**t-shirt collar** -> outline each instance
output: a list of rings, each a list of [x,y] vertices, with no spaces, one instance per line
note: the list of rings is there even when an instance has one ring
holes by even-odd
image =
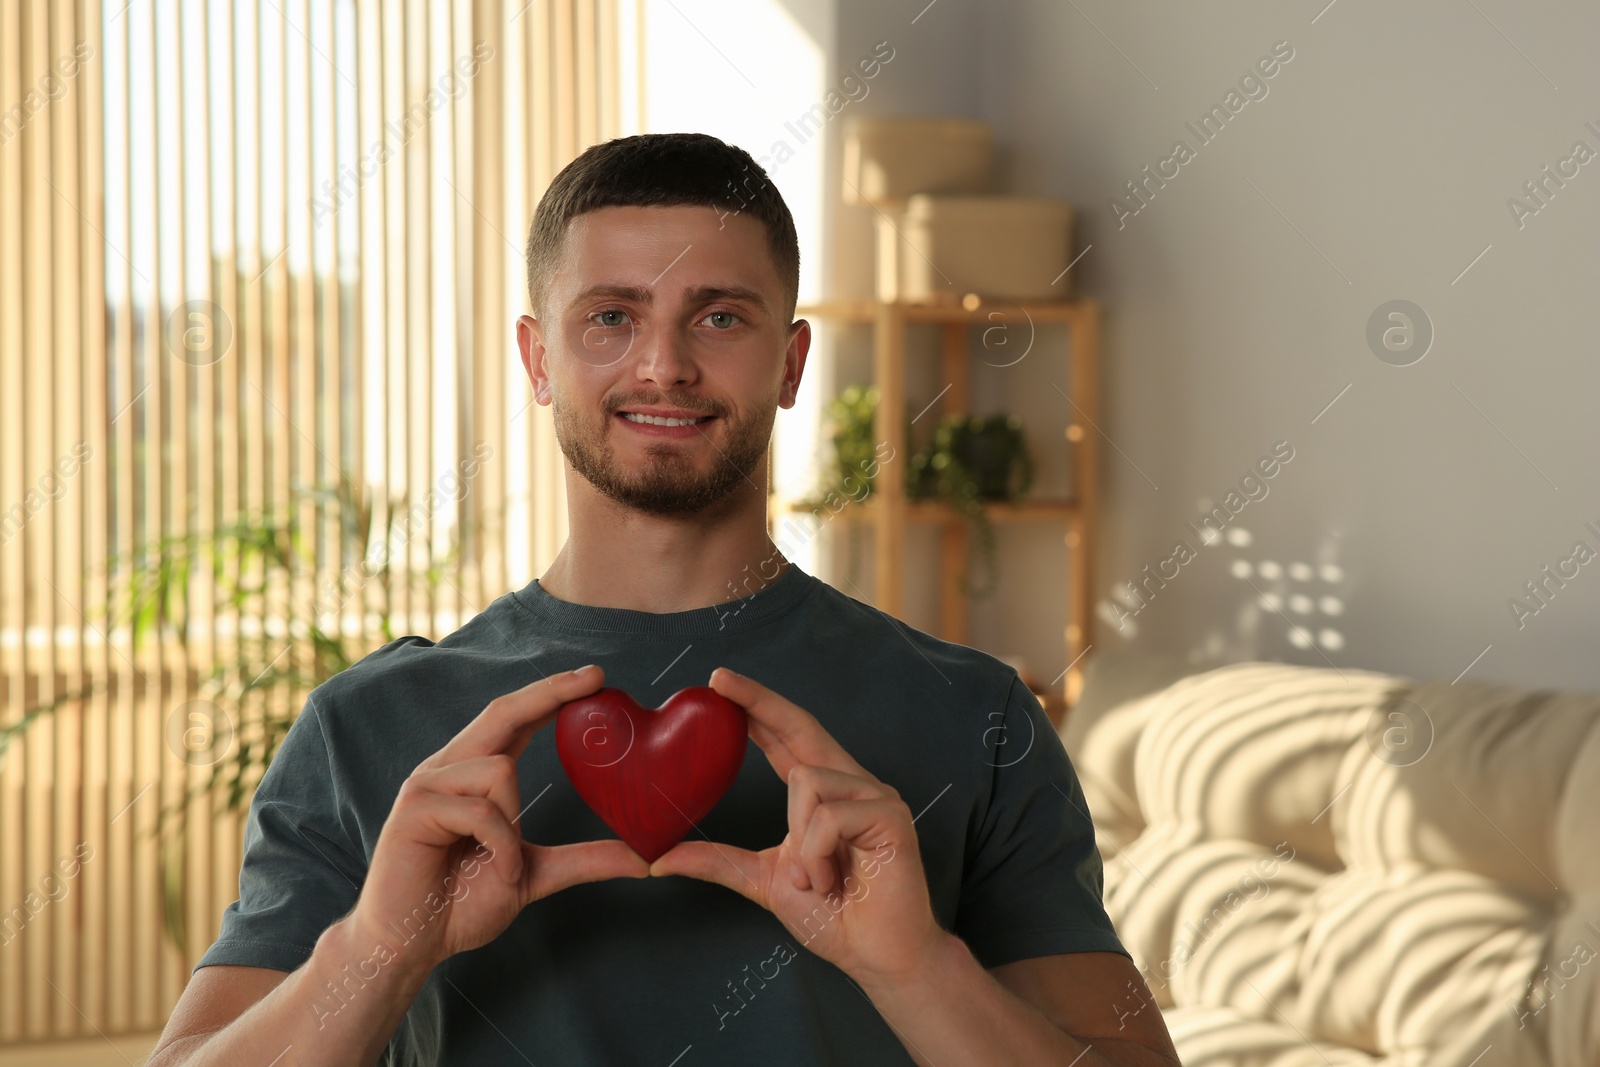
[[[571,629],[654,636],[714,636],[748,629],[791,611],[819,582],[791,561],[782,572],[767,580],[753,568],[729,585],[729,598],[722,603],[678,612],[657,613],[633,609],[587,605],[559,599],[545,590],[536,578],[514,595],[517,603],[540,619]],[[735,598],[733,592],[754,591]]]

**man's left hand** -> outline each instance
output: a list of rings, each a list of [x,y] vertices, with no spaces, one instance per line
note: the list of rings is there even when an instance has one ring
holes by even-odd
[[[711,675],[710,686],[747,710],[750,736],[788,787],[788,833],[778,845],[756,852],[703,840],[681,842],[651,864],[651,875],[686,875],[726,886],[774,913],[803,945],[858,980],[894,981],[912,977],[936,957],[950,937],[934,917],[911,811],[897,792],[861,767],[810,713],[751,679],[721,667]]]

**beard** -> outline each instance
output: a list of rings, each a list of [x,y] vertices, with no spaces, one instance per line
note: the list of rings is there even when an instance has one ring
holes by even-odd
[[[726,499],[743,485],[756,486],[754,472],[766,453],[778,404],[775,398],[742,420],[731,419],[724,405],[657,397],[626,397],[605,405],[598,424],[554,399],[552,406],[556,438],[570,466],[601,493],[630,509],[654,515],[685,515],[701,512]],[[722,443],[706,438],[717,454],[708,470],[700,471],[689,453],[694,441],[664,441],[644,446],[645,461],[634,469],[618,463],[609,435],[615,428],[616,412],[630,406],[670,405],[713,416],[728,430]]]

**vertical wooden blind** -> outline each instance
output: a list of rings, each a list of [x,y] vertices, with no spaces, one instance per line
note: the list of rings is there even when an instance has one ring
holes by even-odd
[[[526,309],[523,244],[533,206],[555,173],[586,146],[620,133],[618,0],[8,0],[0,14],[0,729],[27,722],[0,756],[0,1042],[159,1029],[236,891],[243,819],[227,814],[182,740],[197,724],[245,738],[268,715],[298,712],[305,690],[281,684],[195,720],[211,668],[247,638],[283,638],[277,672],[313,656],[285,623],[295,599],[354,584],[332,607],[336,629],[375,648],[385,613],[399,631],[439,636],[544,567],[566,536],[561,462],[546,408],[534,404],[516,355],[513,319]],[[307,548],[286,567],[262,571],[264,609],[252,615],[217,603],[218,588],[250,582],[252,574],[197,568],[182,594],[183,611],[149,619],[155,639],[137,642],[116,594],[152,548],[184,535],[210,536],[247,515],[295,514]],[[361,513],[316,493],[339,487],[409,524],[381,581],[362,582]],[[181,869],[163,871],[154,833],[159,810],[178,812]],[[163,914],[163,881],[178,887],[176,917]],[[164,935],[169,918],[189,934],[181,952]]]

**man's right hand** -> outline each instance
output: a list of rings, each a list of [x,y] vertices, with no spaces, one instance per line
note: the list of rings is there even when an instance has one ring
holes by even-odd
[[[252,966],[213,966],[200,969],[190,981],[148,1063],[161,1067],[260,1064],[337,1065],[376,1064],[432,969],[451,955],[484,945],[501,934],[527,904],[575,884],[619,877],[648,877],[649,866],[623,842],[612,839],[544,848],[522,839],[516,764],[535,732],[549,724],[564,703],[594,693],[602,684],[603,670],[591,667],[556,675],[497,698],[445,746],[420,764],[402,785],[374,849],[366,881],[353,910],[322,932],[307,963],[290,973]],[[353,966],[363,980],[361,995],[340,998],[330,1010],[327,990],[345,987]],[[363,960],[381,964],[375,974],[362,967]],[[394,957],[376,953],[383,944]]]
[[[594,693],[603,683],[603,669],[592,665],[544,679],[495,699],[439,751],[422,762],[403,783],[375,847],[366,882],[347,921],[356,947],[384,944],[400,956],[399,966],[423,975],[452,955],[486,944],[502,933],[526,905],[574,884],[620,877],[648,877],[649,865],[622,841],[611,839],[548,847],[526,842],[521,832],[517,761],[536,731],[549,724],[564,703]]]

